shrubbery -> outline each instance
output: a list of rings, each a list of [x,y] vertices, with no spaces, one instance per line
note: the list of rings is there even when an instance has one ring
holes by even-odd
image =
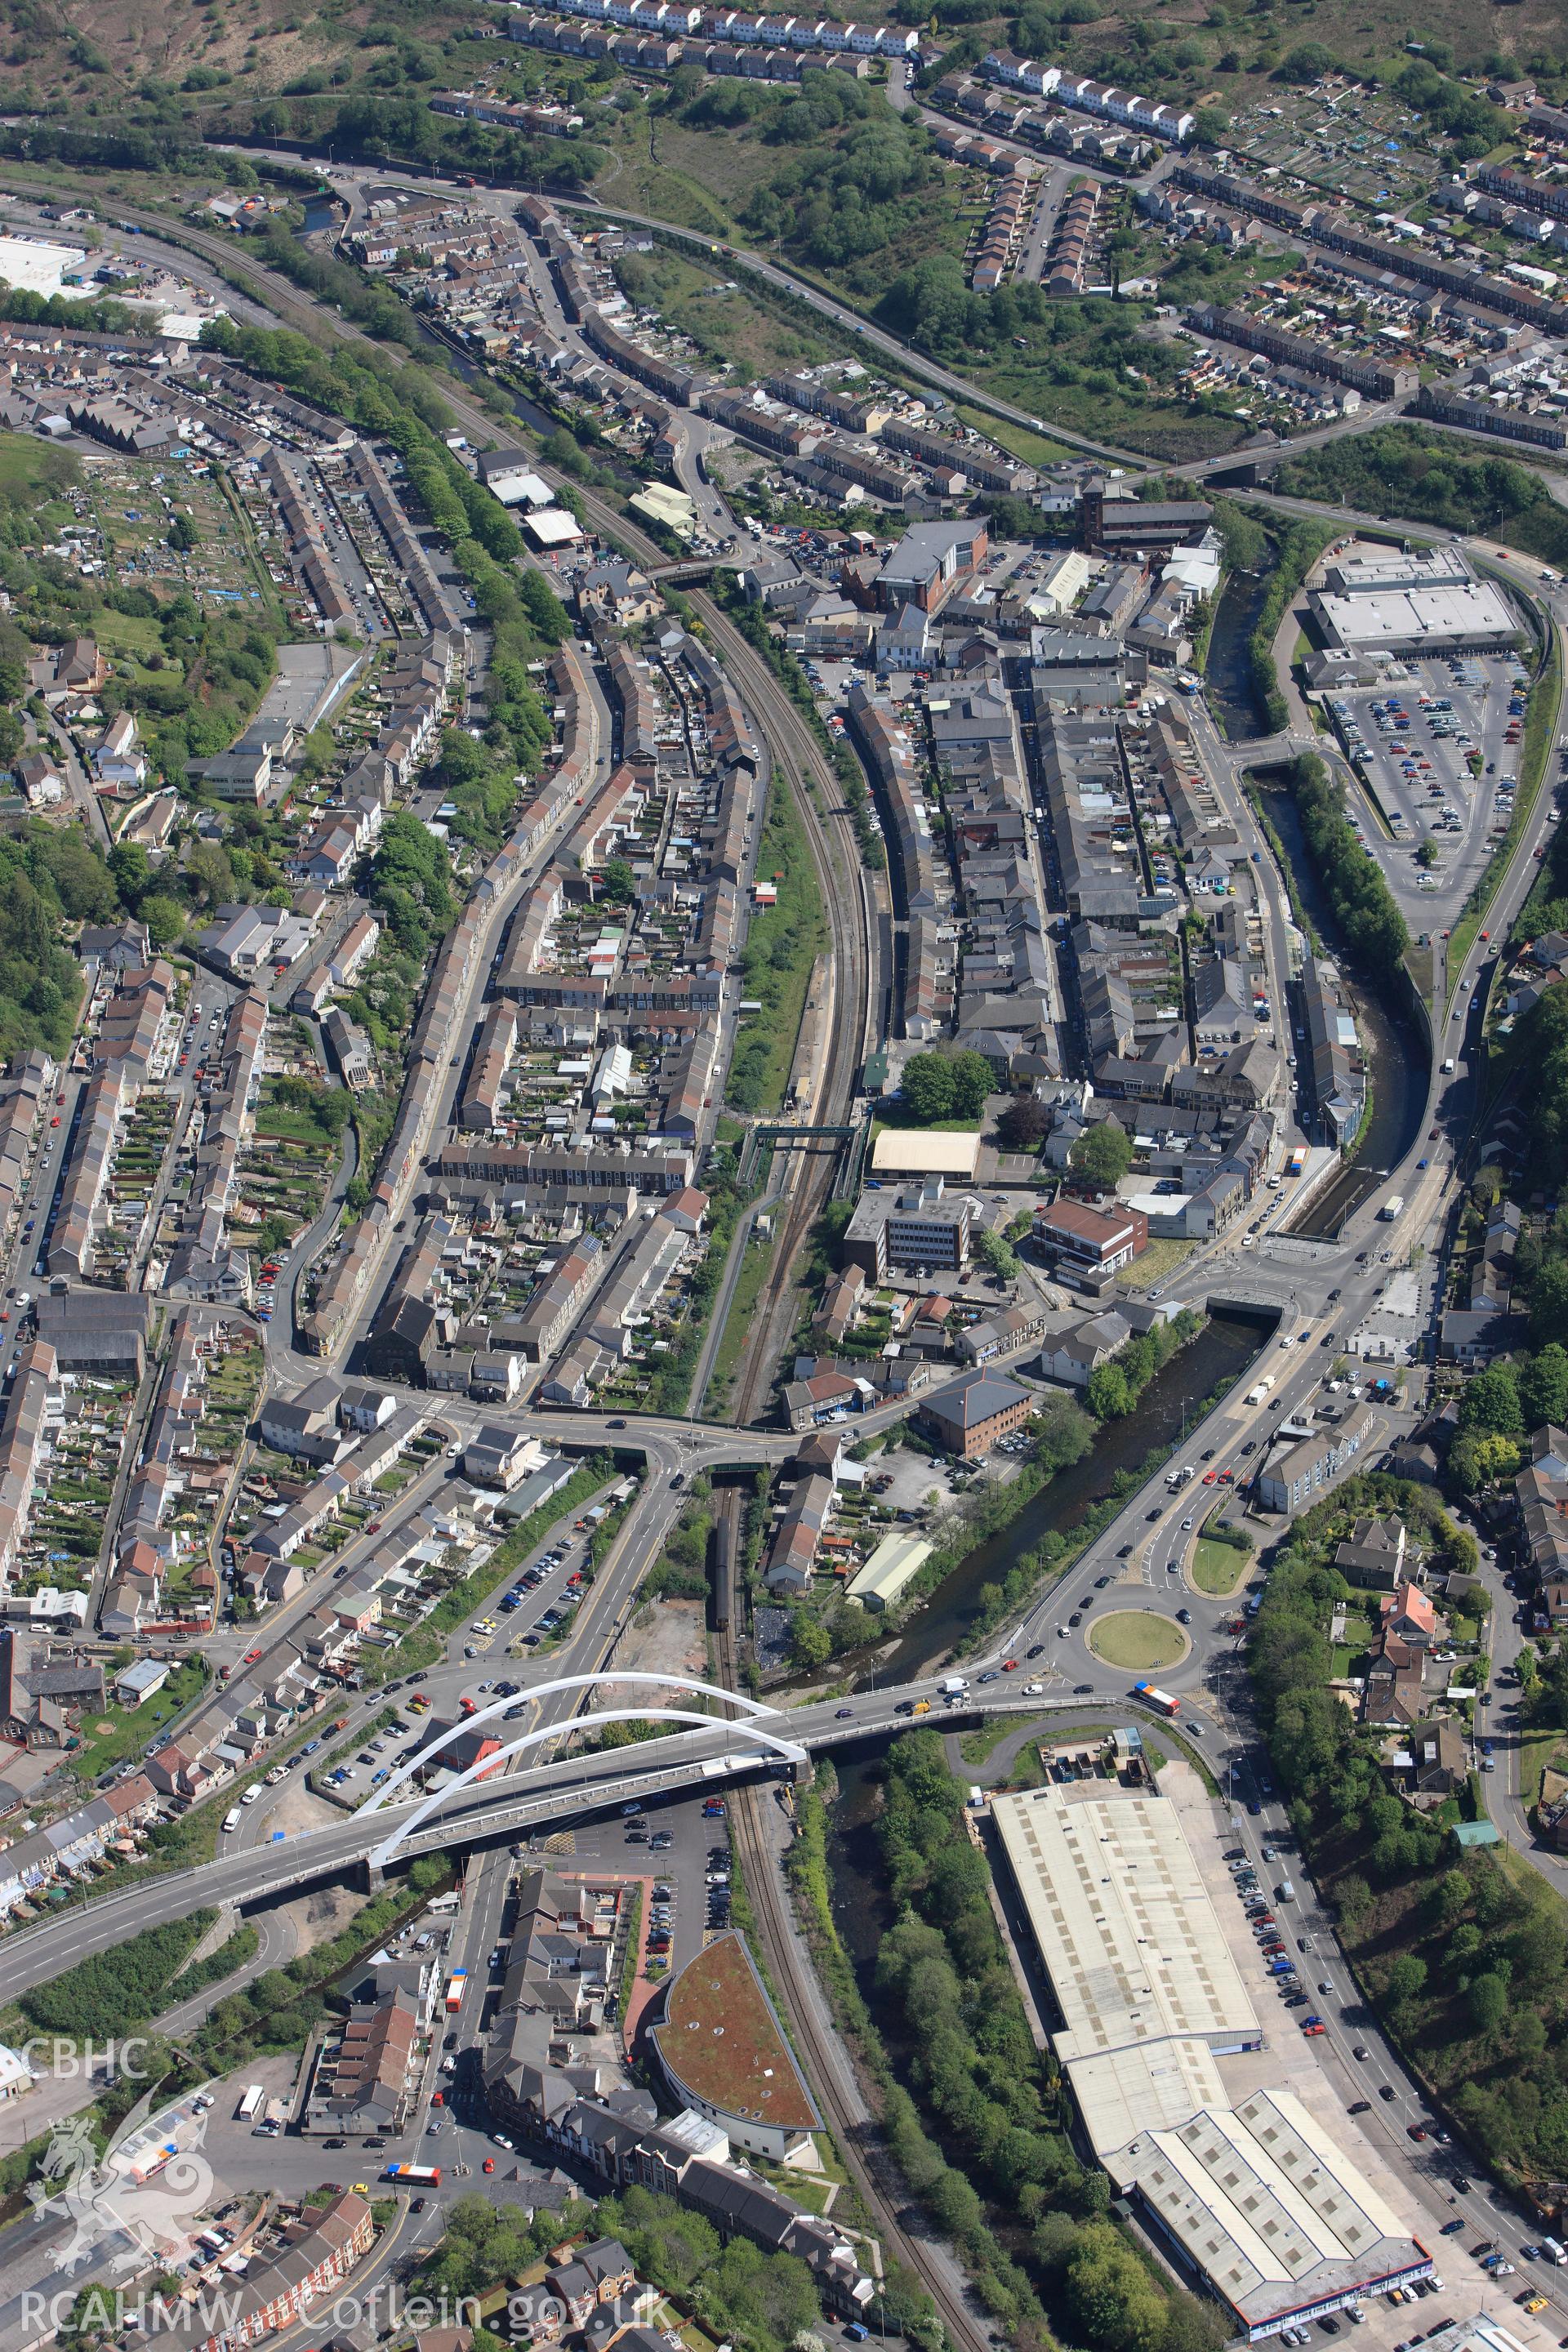
[[[988,2308],[1012,2328],[1054,2326],[1075,2342],[1112,2352],[1216,2352],[1225,2336],[1216,2314],[1165,2283],[1110,2219],[1107,2177],[1079,2161],[1068,2140],[1070,2116],[1060,2078],[1036,2045],[991,1907],[988,1865],[964,1831],[964,1789],[946,1767],[940,1735],[922,1730],[898,1739],[889,1751],[880,1841],[891,1894],[903,1915],[882,1944],[876,1970],[901,2055],[937,2137],[930,2137],[912,2101],[895,2089],[884,2107],[889,2140],[911,2187],[942,2231],[960,2242]],[[1027,2259],[1013,2260],[989,2225],[987,2207],[1016,2235],[1026,2229]]]
[[[1380,1733],[1362,1728],[1328,1685],[1332,1668],[1328,1622],[1351,1589],[1331,1560],[1335,1540],[1357,1510],[1397,1511],[1414,1533],[1437,1547],[1438,1565],[1473,1565],[1473,1554],[1426,1491],[1374,1475],[1357,1478],[1297,1522],[1272,1569],[1249,1643],[1249,1662],[1261,1722],[1301,1841],[1321,1888],[1338,1909],[1342,1938],[1384,2024],[1464,2129],[1477,2160],[1506,2178],[1560,2178],[1568,2167],[1568,2053],[1557,2030],[1568,1995],[1568,1912],[1552,1887],[1506,1851],[1458,1853],[1447,1831],[1479,1804],[1474,1783],[1431,1812],[1418,1813],[1386,1785]],[[1528,1706],[1568,1728],[1568,1672],[1552,1672]]]
[[[1375,859],[1363,850],[1346,814],[1342,791],[1316,756],[1304,753],[1290,763],[1287,774],[1305,844],[1350,955],[1375,980],[1387,988],[1395,982],[1409,940],[1408,929]]]
[[[1276,486],[1285,494],[1472,532],[1489,532],[1555,563],[1568,559],[1568,516],[1552,499],[1539,472],[1510,457],[1474,451],[1452,435],[1413,422],[1382,426],[1363,435],[1342,436],[1303,453],[1279,468]]]

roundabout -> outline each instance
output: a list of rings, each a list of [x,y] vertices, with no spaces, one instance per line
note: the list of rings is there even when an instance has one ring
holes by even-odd
[[[1146,1673],[1164,1668],[1184,1660],[1193,1646],[1187,1633],[1170,1618],[1151,1610],[1121,1610],[1100,1619],[1088,1632],[1088,1646],[1094,1655],[1108,1664],[1132,1672]]]

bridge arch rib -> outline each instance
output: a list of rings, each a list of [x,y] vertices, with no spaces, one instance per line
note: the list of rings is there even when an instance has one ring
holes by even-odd
[[[532,1702],[567,1691],[591,1689],[605,1682],[672,1689],[684,1695],[714,1697],[743,1710],[748,1717],[773,1717],[779,1711],[743,1694],[679,1674],[606,1668],[556,1677],[526,1691],[500,1697],[454,1722],[439,1738],[422,1749],[417,1757],[400,1766],[360,1810],[363,1814],[383,1809],[396,1791],[453,1740],[502,1716],[513,1706]],[[552,1732],[563,1737],[573,1727],[574,1719],[550,1727]],[[699,1719],[719,1725],[727,1718],[704,1717]],[[635,1716],[599,1719],[637,1719]]]
[[[605,1711],[576,1718],[565,1726],[552,1724],[524,1733],[495,1752],[476,1759],[453,1781],[429,1793],[368,1858],[373,1868],[385,1869],[405,1842],[452,1797],[521,1753],[570,1730],[619,1722],[655,1720],[684,1724],[740,1738],[769,1749],[794,1764],[808,1761],[808,1750],[751,1720],[731,1721],[686,1709],[646,1706]]]

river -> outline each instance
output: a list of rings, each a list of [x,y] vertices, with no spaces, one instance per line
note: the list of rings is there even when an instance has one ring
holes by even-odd
[[[1326,949],[1337,959],[1363,1043],[1373,1087],[1373,1107],[1353,1157],[1286,1223],[1285,1232],[1331,1239],[1375,1192],[1416,1141],[1426,1112],[1431,1055],[1425,1029],[1414,1013],[1366,985],[1343,958],[1340,934],[1301,836],[1294,800],[1277,777],[1262,770],[1256,775],[1260,795],[1289,860],[1299,901]]]
[[[851,1654],[836,1664],[864,1681],[872,1674],[899,1683],[918,1677],[951,1652],[979,1617],[981,1588],[1003,1581],[1020,1556],[1037,1547],[1049,1531],[1071,1532],[1092,1505],[1109,1496],[1118,1472],[1133,1472],[1153,1448],[1174,1444],[1196,1405],[1215,1390],[1234,1384],[1262,1341],[1264,1326],[1235,1316],[1215,1314],[1188,1346],[1177,1351],[1152,1380],[1131,1414],[1106,1426],[1086,1457],[1058,1473],[1008,1526],[976,1547],[943,1580],[888,1652]]]
[[[1253,689],[1249,641],[1261,613],[1268,588],[1268,576],[1232,572],[1227,577],[1213,623],[1205,666],[1205,698],[1227,740],[1239,742],[1260,736],[1267,731]]]
[[[940,1585],[875,1671],[893,1681],[914,1679],[950,1652],[977,1617],[982,1585],[1002,1581],[1020,1554],[1032,1549],[1053,1528],[1067,1533],[1078,1526],[1091,1505],[1109,1494],[1118,1470],[1134,1470],[1152,1449],[1176,1442],[1194,1407],[1214,1390],[1237,1381],[1267,1335],[1265,1324],[1230,1315],[1213,1315],[1198,1336],[1156,1373],[1131,1415],[1106,1426],[1089,1455],[1058,1474],[1008,1527],[976,1548]],[[879,1941],[897,1918],[886,1887],[877,1828],[882,1750],[859,1743],[832,1756],[840,1788],[827,1817],[830,1897],[838,1931],[886,2039],[894,2040],[877,1996],[874,1973]],[[837,1663],[853,1672],[858,1663],[853,1655]]]

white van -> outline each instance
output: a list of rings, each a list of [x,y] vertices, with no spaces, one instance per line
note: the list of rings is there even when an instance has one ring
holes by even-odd
[[[241,1808],[237,1804],[231,1808],[225,1817],[221,1825],[222,1832],[231,1832],[238,1826],[241,1817]]]

